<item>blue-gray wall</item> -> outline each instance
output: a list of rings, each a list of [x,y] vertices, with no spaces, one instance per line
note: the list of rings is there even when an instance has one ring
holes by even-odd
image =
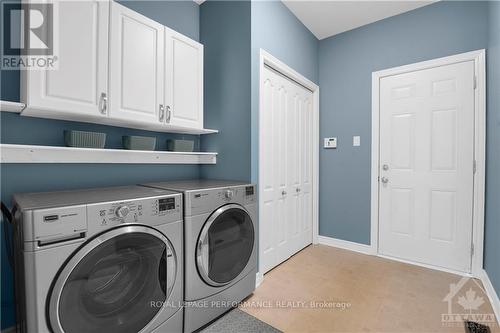
[[[258,123],[259,101],[259,60],[261,48],[268,52],[313,82],[318,83],[318,40],[289,10],[281,1],[253,1],[251,7],[251,16],[252,20],[251,27],[251,90],[252,97],[251,106],[252,148],[251,152],[252,160],[252,181],[257,183],[258,177]]]
[[[180,179],[195,178],[199,176],[200,168],[196,165],[177,166],[169,165],[64,164],[31,165],[27,164],[5,165],[1,164],[1,200],[9,205],[14,192],[43,191],[89,187],[131,184],[164,179]],[[174,135],[91,124],[24,117],[18,115],[0,112],[1,132],[0,143],[9,143],[48,145],[63,145],[63,130],[68,129],[98,131],[107,133],[107,148],[121,148],[121,135],[152,135],[157,137],[157,149],[165,150],[165,140]],[[199,6],[191,0],[184,1],[122,1],[123,4],[194,39],[199,40]],[[1,329],[14,325],[13,292],[12,273],[6,257],[5,246],[2,235],[1,246]],[[1,100],[19,101],[19,71],[1,71]],[[198,137],[194,137],[198,142]]]
[[[366,244],[370,244],[370,206],[371,128],[371,72],[402,65],[484,48],[488,46],[488,2],[446,2],[437,3],[322,40],[319,49],[320,117],[320,137],[338,136],[338,148],[334,150],[320,150],[320,235]],[[361,135],[361,147],[352,147],[353,135]]]
[[[198,41],[200,33],[199,20],[199,7],[194,1],[188,0],[119,0],[119,2],[127,7],[140,13],[143,15],[163,24],[174,30],[179,32],[193,39]]]
[[[484,265],[490,279],[495,288],[498,296],[500,293],[500,182],[500,2],[492,1],[489,5],[489,43],[487,53],[487,152],[486,179],[485,244],[485,252]]]
[[[251,137],[250,126],[251,115],[250,110],[250,32],[250,1],[206,1],[200,7],[200,41],[205,45],[204,92],[204,105],[205,127],[210,128],[215,128],[219,130],[218,134],[204,136],[202,142],[202,151],[218,151],[217,165],[202,165],[200,174],[204,178],[240,180],[245,181],[250,181],[250,141]]]

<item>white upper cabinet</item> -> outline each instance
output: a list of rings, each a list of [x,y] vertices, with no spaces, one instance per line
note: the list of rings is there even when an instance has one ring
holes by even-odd
[[[132,10],[113,2],[112,7],[110,38],[110,118],[126,121],[135,121],[147,123],[156,123],[160,124],[164,122],[164,112],[160,112],[164,103],[164,26]]]
[[[109,3],[104,1],[58,1],[58,29],[57,70],[21,70],[21,99],[28,107],[23,111],[24,115],[38,116],[62,119],[74,119],[83,120],[104,116],[106,105],[108,66],[108,29]]]
[[[57,7],[54,29],[59,35],[55,54],[58,58],[58,68],[54,70],[22,70],[21,99],[27,105],[21,115],[79,121],[166,132],[193,134],[206,134],[218,131],[203,129],[203,45],[148,18],[114,1],[98,0],[51,0]]]
[[[169,124],[194,128],[203,128],[203,45],[184,36],[168,28],[165,28],[166,72],[165,88],[166,122]]]

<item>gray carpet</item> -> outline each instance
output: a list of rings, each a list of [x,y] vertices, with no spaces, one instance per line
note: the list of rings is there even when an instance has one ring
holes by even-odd
[[[227,313],[203,329],[198,332],[201,333],[273,333],[282,333],[281,331],[267,324],[237,308]]]

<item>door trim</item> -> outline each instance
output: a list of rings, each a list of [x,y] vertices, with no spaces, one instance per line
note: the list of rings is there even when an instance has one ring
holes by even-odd
[[[261,183],[262,153],[263,149],[261,149],[263,143],[261,130],[262,126],[261,122],[263,118],[261,114],[263,111],[263,84],[262,80],[264,68],[269,67],[275,70],[309,90],[313,93],[313,103],[312,107],[313,115],[313,129],[312,133],[313,137],[313,164],[312,171],[313,175],[312,188],[312,209],[313,213],[312,238],[313,245],[318,243],[319,223],[319,86],[314,83],[263,49],[260,49],[259,66],[259,128],[258,132],[259,144],[258,179],[259,207],[262,199],[260,183]],[[262,247],[260,242],[262,238],[262,229],[259,225],[259,245],[258,254],[260,259],[262,256]],[[260,278],[259,285],[263,279],[263,271],[262,260],[259,260],[258,275]],[[259,208],[258,217],[261,222],[261,211]]]
[[[385,77],[421,70],[469,61],[474,61],[475,75],[476,82],[474,116],[475,121],[474,132],[474,155],[476,163],[476,171],[474,175],[473,202],[473,224],[472,237],[474,248],[472,259],[471,272],[460,272],[459,274],[479,277],[483,269],[484,223],[485,162],[486,93],[485,53],[487,52],[484,49],[450,56],[378,71],[372,73],[372,108],[371,185],[371,246],[372,254],[380,256],[378,249],[379,227],[379,143],[380,109],[379,99],[380,87],[380,80]],[[433,267],[436,269],[445,270],[443,267]]]

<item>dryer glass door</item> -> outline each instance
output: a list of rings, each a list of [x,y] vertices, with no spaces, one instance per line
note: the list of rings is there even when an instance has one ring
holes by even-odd
[[[61,272],[56,281],[51,298],[49,310],[52,328],[57,332],[138,332],[147,325],[162,308],[163,302],[167,300],[175,278],[176,268],[175,254],[169,240],[156,230],[142,226],[126,226],[105,233],[89,242],[75,254]]]
[[[197,259],[198,271],[206,283],[215,286],[221,286],[229,283],[237,277],[245,268],[249,260],[253,250],[255,233],[252,221],[248,213],[242,206],[235,204],[230,204],[220,208],[212,214],[205,224],[200,234],[197,247]]]

